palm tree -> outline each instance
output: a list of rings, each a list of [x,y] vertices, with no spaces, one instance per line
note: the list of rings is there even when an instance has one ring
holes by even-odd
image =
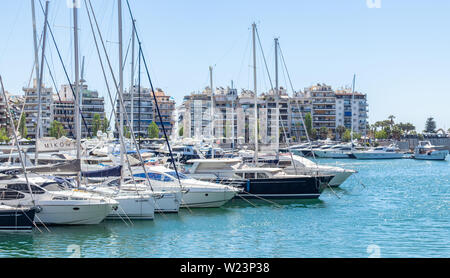
[[[387,118],[390,120],[390,124],[391,128],[393,127],[395,123],[394,120],[395,118],[396,120],[396,117],[392,115],[391,115]]]

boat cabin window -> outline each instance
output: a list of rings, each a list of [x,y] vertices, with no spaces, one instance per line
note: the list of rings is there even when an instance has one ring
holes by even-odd
[[[27,184],[11,184],[6,187],[9,189],[17,191],[24,193],[29,193],[29,189]],[[33,194],[43,194],[46,192],[43,189],[34,185],[30,185],[31,189]]]
[[[178,171],[178,175],[180,179],[187,179],[189,178],[185,175],[179,172]],[[177,176],[176,172],[168,172],[165,174],[168,174],[173,177],[176,178],[177,178]]]
[[[384,149],[381,147],[379,148],[375,148],[376,151],[382,151]]]
[[[14,200],[21,199],[25,198],[25,195],[19,192],[13,190],[2,188],[0,190],[0,200],[6,201],[7,200]]]
[[[279,161],[278,165],[282,167],[286,167],[291,165],[292,164],[291,161]]]
[[[236,176],[240,177],[238,178],[243,178],[244,176],[244,174],[242,173],[236,173]]]
[[[260,179],[267,179],[270,177],[265,173],[257,173],[257,178]]]
[[[56,183],[58,182],[50,182],[42,185],[41,187],[44,188],[49,191],[64,191],[65,189],[63,185]]]
[[[158,173],[153,173],[149,172],[148,174],[148,178],[151,180],[158,181],[167,182],[174,181],[171,178],[165,175]],[[134,175],[135,177],[142,178],[146,178],[145,173],[141,173],[143,174],[138,174]]]
[[[247,179],[254,179],[255,177],[255,173],[245,173],[244,178]]]

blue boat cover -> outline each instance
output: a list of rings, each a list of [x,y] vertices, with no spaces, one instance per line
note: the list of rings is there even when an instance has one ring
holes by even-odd
[[[115,177],[119,177],[121,176],[121,172],[122,166],[116,166],[118,167],[113,167],[107,168],[103,170],[94,171],[82,172],[82,177],[95,178]]]

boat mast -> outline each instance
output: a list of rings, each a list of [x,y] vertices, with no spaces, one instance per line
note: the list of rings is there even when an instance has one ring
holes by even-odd
[[[255,142],[254,161],[255,165],[257,164],[258,160],[258,151],[259,147],[258,136],[258,115],[257,106],[258,102],[257,85],[257,80],[256,59],[256,23],[253,23],[252,26],[253,48],[253,59],[254,81],[254,132]]]
[[[0,88],[1,86],[2,95],[4,99],[6,107],[6,112],[7,118],[9,118],[11,123],[12,131],[17,149],[19,157],[24,174],[25,179],[31,196],[33,205],[35,205],[35,201],[33,196],[33,192],[28,178],[28,174],[23,155],[17,135],[14,120],[11,114],[11,109],[10,109],[6,93],[4,88],[3,81],[1,75],[0,76]]]
[[[134,131],[134,73],[135,53],[135,24],[132,24],[132,50],[131,69],[131,85],[130,90],[131,110],[131,122],[130,124],[133,128]]]
[[[235,114],[234,108],[235,110],[235,102],[234,95],[232,95],[232,110],[231,108],[232,116],[232,149],[234,153],[235,145],[235,116],[234,112]],[[234,83],[232,79],[231,83],[231,87],[233,93],[234,91]]]
[[[354,102],[355,88],[356,75],[355,73],[353,78],[352,93],[352,99],[351,103],[352,111],[351,130],[351,145],[353,150],[353,140],[354,124],[354,120],[353,115],[354,117],[353,109],[354,111],[353,106]]]
[[[210,78],[211,96],[211,136],[212,140],[211,149],[211,158],[213,159],[215,158],[214,151],[214,120],[215,116],[214,113],[215,107],[214,98],[213,79],[213,68],[211,65],[209,68],[210,74]]]
[[[119,98],[122,98],[123,94],[123,68],[122,66],[123,62],[122,29],[122,1],[118,0],[118,24],[119,46],[119,87],[120,85],[119,92]],[[124,128],[124,118],[123,114],[127,111],[122,111],[126,108],[119,106],[120,118],[119,134],[119,138],[123,138]],[[124,159],[125,149],[124,140],[120,140],[121,147],[120,150],[120,165],[122,166],[121,173],[121,184],[123,180],[123,173]]]
[[[74,38],[74,49],[75,71],[75,123],[76,141],[77,159],[77,163],[80,163],[81,167],[81,123],[80,114],[81,102],[79,82],[80,82],[79,71],[79,52],[78,45],[79,47],[78,40],[78,15],[77,0],[73,0],[73,4]],[[78,172],[77,184],[79,188],[81,184],[81,172]]]
[[[278,69],[278,38],[274,38],[275,46],[275,91],[276,111],[276,118],[275,116],[276,122],[276,151],[276,160],[279,160],[279,148],[280,140],[279,142],[280,134],[280,130],[279,123],[280,119],[279,106],[279,90]]]
[[[41,121],[42,121],[41,117],[42,109],[41,100],[41,96],[43,77],[44,64],[45,54],[46,43],[47,25],[49,2],[50,1],[46,1],[45,6],[45,16],[43,36],[42,54],[41,59],[41,65],[40,63],[41,68],[38,75],[37,85],[38,105],[38,110],[36,130],[35,143],[35,165],[38,166],[39,153],[38,146],[38,140],[43,137],[42,136],[42,126]]]

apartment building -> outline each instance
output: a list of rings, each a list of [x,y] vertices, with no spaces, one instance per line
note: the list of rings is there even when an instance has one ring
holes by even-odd
[[[123,99],[129,122],[133,122],[133,129],[136,136],[146,137],[148,132],[148,128],[151,123],[155,122],[160,131],[158,136],[163,137],[163,125],[168,136],[171,136],[175,123],[174,118],[175,104],[175,100],[169,96],[162,90],[158,88],[155,91],[155,95],[162,120],[162,125],[161,123],[152,91],[147,88],[141,88],[139,94],[139,90],[136,85],[133,90],[123,93]],[[116,109],[116,118],[119,119],[120,106],[117,102]],[[131,98],[133,98],[133,108],[132,104]],[[126,121],[126,117],[124,117],[124,121]]]
[[[103,120],[105,116],[105,102],[104,97],[100,97],[98,91],[94,90],[90,90],[84,80],[81,80],[80,88],[81,102],[81,134],[82,137],[95,137],[93,126],[93,121],[96,114],[100,116],[101,120]],[[68,136],[73,136],[75,125],[75,104],[71,86],[67,84],[68,85],[62,85],[58,96],[54,96],[52,108],[53,120],[63,123],[68,133]]]
[[[356,93],[353,102],[351,92],[339,90],[335,91],[329,86],[325,84],[317,84],[299,92],[295,92],[293,96],[288,96],[284,88],[280,88],[278,97],[279,117],[277,126],[276,112],[277,97],[273,91],[261,94],[257,101],[257,120],[254,111],[255,107],[254,92],[246,90],[237,95],[237,90],[228,88],[216,88],[214,95],[214,131],[211,131],[211,91],[208,87],[201,93],[194,93],[184,98],[183,109],[184,113],[183,117],[184,137],[201,139],[210,137],[214,133],[215,142],[221,144],[229,144],[234,139],[234,143],[251,145],[255,143],[254,132],[255,124],[258,125],[258,143],[265,145],[273,145],[276,141],[276,135],[281,143],[285,142],[288,137],[291,143],[306,139],[306,129],[303,125],[303,121],[308,113],[312,116],[312,129],[318,130],[325,128],[335,134],[337,126],[343,125],[350,130],[353,116],[355,132],[365,134],[367,125],[367,95]]]
[[[305,93],[307,97],[311,99],[311,113],[313,125],[313,129],[319,130],[322,128],[326,128],[334,133],[335,133],[336,129],[336,98],[334,90],[329,86],[325,84],[318,84],[305,89]]]
[[[28,137],[32,138],[36,138],[37,130],[37,125],[39,110],[39,99],[38,95],[37,82],[35,78],[32,88],[23,88],[24,93],[25,101],[24,111],[26,119],[26,125],[28,133]],[[40,119],[41,117],[42,136],[48,136],[48,132],[52,121],[52,115],[51,110],[53,103],[53,88],[47,88],[43,83],[41,91],[41,112]]]
[[[336,127],[343,126],[348,129],[353,129],[355,133],[360,133],[365,136],[367,132],[368,118],[368,111],[367,96],[361,93],[357,92],[353,94],[350,89],[342,89],[336,91]]]
[[[161,120],[158,114],[156,104],[153,97],[152,99],[154,110],[154,121],[157,125],[160,130],[160,137],[164,136],[163,130],[163,126],[167,134],[167,136],[171,136],[175,123],[174,119],[175,105],[175,100],[170,96],[165,94],[165,92],[161,89],[157,88],[155,91],[155,96],[157,101],[160,114],[161,116]]]

